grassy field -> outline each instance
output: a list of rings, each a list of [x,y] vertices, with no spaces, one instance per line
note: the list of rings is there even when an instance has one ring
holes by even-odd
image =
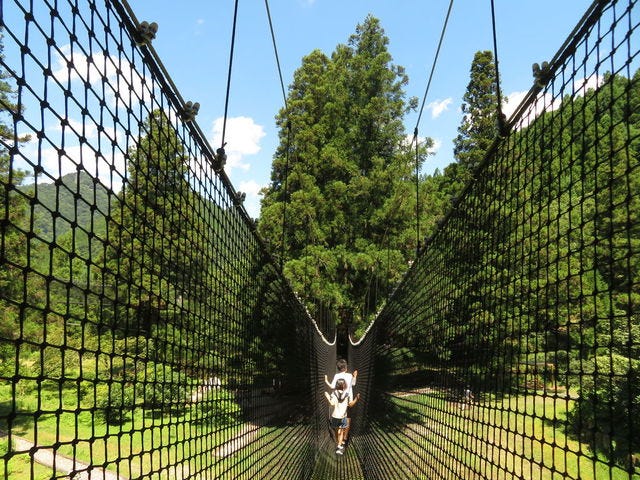
[[[15,414],[10,433],[46,448],[56,445],[57,453],[120,475],[124,478],[167,479],[193,478],[195,472],[221,480],[291,478],[300,478],[300,472],[311,471],[315,452],[312,443],[315,432],[309,423],[258,426],[254,424],[239,422],[224,428],[193,422],[188,412],[170,415],[139,409],[128,414],[121,425],[109,425],[87,405],[81,405],[74,390],[63,391],[61,397],[58,391],[41,389],[40,393],[22,394],[17,392]],[[42,480],[52,478],[51,469],[32,461],[27,450],[8,455],[8,436],[0,437],[0,476],[9,478]],[[0,417],[4,418],[0,431],[7,431],[6,417],[11,415],[12,388],[9,384],[0,385]],[[60,410],[56,413],[38,414],[33,412],[50,411],[58,406]]]
[[[314,458],[314,428],[308,424],[259,426],[239,423],[222,429],[192,422],[188,413],[161,416],[141,409],[131,413],[121,425],[108,425],[85,405],[79,405],[74,391],[63,392],[61,403],[59,391],[41,391],[40,395],[16,395],[16,415],[11,426],[11,433],[46,447],[56,445],[58,453],[121,474],[124,478],[179,478],[206,472],[221,480],[241,479],[296,478]],[[588,446],[565,433],[563,426],[573,401],[567,398],[531,394],[516,397],[484,398],[467,408],[435,390],[417,394],[392,396],[399,410],[414,417],[410,422],[391,430],[382,418],[372,423],[374,438],[380,439],[381,457],[406,459],[398,467],[405,478],[418,480],[427,478],[458,479],[488,478],[498,480],[525,479],[640,480],[640,470],[632,475],[617,466],[611,466],[605,458],[593,455]],[[51,478],[52,470],[31,461],[28,451],[8,456],[8,444],[5,436],[0,438],[0,478],[41,480]],[[0,414],[6,418],[12,395],[11,385],[0,385]],[[226,444],[234,446],[227,453],[216,455],[216,448]],[[33,414],[44,408],[49,411],[58,407],[55,414]],[[167,469],[176,469],[167,477]]]
[[[38,464],[39,463],[32,463],[23,458],[13,457],[14,458],[5,463],[4,460],[0,465],[0,478],[19,479],[48,480],[50,479],[52,474],[51,469]],[[0,438],[0,455],[4,455],[7,451],[7,437]]]
[[[498,399],[486,398],[464,409],[460,403],[450,401],[446,395],[434,392],[394,397],[393,401],[404,413],[414,413],[421,421],[407,425],[400,431],[389,433],[381,421],[373,425],[378,434],[392,439],[396,444],[401,443],[405,456],[411,453],[427,462],[429,458],[438,459],[435,470],[440,478],[489,478],[497,480],[524,479],[556,480],[565,479],[581,479],[640,480],[640,469],[631,474],[618,466],[611,466],[604,457],[595,456],[586,444],[580,442],[565,433],[563,425],[573,400],[557,397],[532,394]],[[415,479],[427,477],[416,474]]]
[[[180,465],[179,469],[198,471],[209,468],[215,460],[210,453],[211,449],[228,441],[242,428],[242,424],[218,428],[190,421],[189,413],[170,415],[137,409],[130,413],[121,425],[108,425],[102,418],[86,406],[77,405],[76,391],[63,391],[61,403],[58,391],[41,391],[41,395],[18,395],[16,399],[16,415],[11,428],[11,433],[44,447],[56,445],[58,453],[84,463],[103,467],[112,472],[118,471],[124,478],[137,478],[148,474],[147,478],[157,478],[166,466]],[[27,451],[7,457],[0,467],[0,478],[4,478],[4,469],[8,468],[11,478],[30,478],[32,467],[34,479],[51,478],[51,470],[32,461]],[[11,390],[10,385],[0,385],[0,415],[5,416],[10,412]],[[0,439],[0,456],[6,457],[8,445],[6,436]],[[43,409],[42,404],[49,411],[59,406],[59,411],[54,414],[33,414]],[[0,430],[8,431],[5,419]]]

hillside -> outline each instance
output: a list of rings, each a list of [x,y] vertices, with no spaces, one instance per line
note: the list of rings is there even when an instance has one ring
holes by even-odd
[[[105,232],[105,216],[108,212],[109,206],[108,190],[98,181],[85,172],[81,172],[71,173],[59,178],[53,183],[41,183],[26,185],[20,189],[32,197],[37,197],[39,204],[35,206],[34,211],[33,225],[34,231],[47,240],[59,239],[69,233],[74,225],[96,233]]]

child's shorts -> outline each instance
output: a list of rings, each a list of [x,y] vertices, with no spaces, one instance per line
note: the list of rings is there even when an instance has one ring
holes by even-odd
[[[346,417],[342,418],[337,418],[331,417],[330,420],[330,424],[332,428],[346,428],[347,426],[347,419]]]

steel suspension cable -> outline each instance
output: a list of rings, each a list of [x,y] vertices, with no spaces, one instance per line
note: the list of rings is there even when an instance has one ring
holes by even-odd
[[[234,13],[232,29],[232,34],[230,50],[228,71],[226,91],[222,133],[221,144],[222,153],[224,153],[226,129],[226,125],[227,121],[231,79],[233,60],[233,56],[235,44],[235,39],[237,22],[238,4],[238,0],[236,0],[234,7]]]
[[[499,65],[497,45],[497,32],[495,14],[495,9],[494,0],[491,0],[492,31],[493,37],[494,60],[496,81],[497,112],[498,131],[501,136],[505,135],[507,127],[506,118],[502,110],[502,104],[500,84]]]
[[[285,114],[287,118],[286,126],[287,130],[287,139],[285,157],[285,166],[283,192],[283,216],[282,223],[281,248],[280,269],[283,270],[285,254],[286,231],[287,221],[286,211],[287,205],[288,176],[289,170],[289,162],[291,135],[291,123],[288,117],[288,106],[286,94],[276,41],[268,0],[265,0],[265,5],[276,62],[280,83],[281,90],[285,107]]]
[[[417,125],[414,130],[415,150],[415,157],[416,195],[416,257],[420,249],[420,229],[419,190],[419,153],[418,130]]]
[[[436,66],[442,44],[448,23],[453,4],[453,0],[450,0],[449,6],[447,12],[439,40],[434,59],[432,65],[426,88],[424,93],[418,117],[414,131],[417,131],[421,118],[424,108],[426,100],[433,76]]]
[[[267,14],[274,52],[276,60],[277,67],[283,99],[285,107],[285,110],[288,110],[287,100],[285,90],[284,84],[280,62],[278,52],[274,31],[273,26],[268,0],[265,0],[265,6]]]
[[[418,128],[423,112],[433,76],[437,63],[439,55],[446,31],[450,15],[453,5],[453,0],[450,1],[441,32],[438,44],[425,90],[422,100],[418,116],[414,130],[414,136],[412,142],[415,142],[416,148],[416,159],[415,163],[416,183],[416,255],[420,248],[420,225],[419,218],[420,214],[419,195],[419,151]]]

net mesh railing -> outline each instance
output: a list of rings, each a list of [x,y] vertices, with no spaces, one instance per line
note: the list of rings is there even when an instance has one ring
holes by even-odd
[[[636,1],[595,2],[555,57],[536,70],[535,85],[510,121],[510,131],[494,145],[434,235],[429,238],[417,259],[351,357],[355,368],[376,372],[366,387],[370,401],[356,440],[368,479],[411,478],[640,479],[640,161],[639,9]]]
[[[638,129],[638,8],[632,0],[596,1],[551,62],[538,70],[536,84],[510,121],[510,133],[498,140],[363,338],[348,347],[349,371],[359,370],[356,390],[363,398],[351,412],[352,430],[344,457],[333,454],[323,376],[334,372],[337,340],[328,315],[318,327],[279,273],[223,169],[223,156],[213,152],[193,118],[193,105],[184,101],[149,44],[154,29],[137,21],[125,1],[5,1],[0,11],[3,51],[0,67],[0,180],[3,208],[0,223],[0,478],[308,479],[555,478],[640,478],[640,261]]]
[[[326,344],[319,344],[312,321],[273,263],[224,171],[223,156],[213,152],[193,118],[197,110],[180,96],[149,43],[154,28],[136,20],[126,3],[107,1],[5,1],[1,5],[3,55],[0,64],[0,183],[3,206],[0,218],[0,479],[89,478],[121,479],[136,478],[172,479],[309,478],[314,468],[321,423],[314,401],[321,388],[317,358],[327,358]]]

